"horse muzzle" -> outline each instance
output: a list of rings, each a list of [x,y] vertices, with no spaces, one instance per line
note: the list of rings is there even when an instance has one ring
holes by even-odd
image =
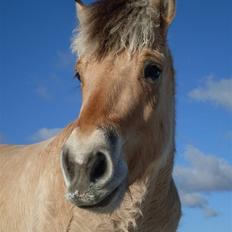
[[[61,167],[67,189],[66,197],[78,207],[87,208],[103,208],[107,207],[114,208],[122,198],[125,191],[126,182],[128,171],[126,163],[122,157],[120,137],[112,130],[102,129],[97,129],[89,136],[81,134],[79,128],[76,128],[72,133],[64,145],[61,154]]]

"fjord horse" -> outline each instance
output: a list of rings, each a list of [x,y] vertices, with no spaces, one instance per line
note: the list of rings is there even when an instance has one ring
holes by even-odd
[[[125,231],[152,232],[173,232],[177,230],[181,212],[179,198],[172,176],[175,148],[175,82],[173,65],[171,55],[167,43],[167,30],[175,15],[175,0],[101,0],[89,5],[85,5],[78,1],[77,6],[79,21],[79,27],[73,39],[72,47],[79,57],[76,67],[76,76],[81,81],[83,100],[79,118],[61,131],[57,136],[42,143],[24,146],[8,145],[0,145],[0,232],[57,232],[70,231],[74,232]]]

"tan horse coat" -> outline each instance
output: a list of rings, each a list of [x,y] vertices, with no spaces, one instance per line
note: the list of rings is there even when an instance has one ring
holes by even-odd
[[[151,166],[143,176],[129,187],[122,204],[120,208],[111,215],[96,214],[80,209],[71,205],[65,198],[65,189],[59,165],[59,153],[62,145],[65,139],[70,132],[73,125],[71,125],[55,138],[39,144],[24,146],[18,146],[0,145],[0,181],[1,185],[0,194],[0,232],[26,231],[61,232],[66,231],[81,232],[104,231],[114,231],[169,232],[176,230],[180,215],[179,200],[174,183],[171,178],[172,166],[172,157],[166,165],[154,180],[154,167]]]
[[[166,31],[174,16],[174,0],[137,0],[133,2],[129,0],[102,0],[99,4],[84,10],[81,20],[81,36],[73,43],[74,49],[80,50],[81,55],[93,51],[99,55],[98,61],[92,62],[88,58],[82,58],[78,65],[91,89],[86,84],[83,88],[85,102],[79,119],[68,126],[55,137],[42,143],[26,146],[0,145],[0,232],[92,232],[96,231],[115,232],[127,231],[150,232],[176,232],[180,216],[180,203],[177,191],[172,176],[175,147],[174,137],[175,133],[175,83],[171,57],[166,42]],[[120,206],[111,213],[101,213],[76,207],[65,198],[66,190],[60,164],[60,157],[61,149],[73,130],[79,126],[85,131],[94,128],[96,121],[105,122],[103,115],[106,109],[106,105],[104,101],[108,89],[116,86],[111,82],[110,88],[96,84],[100,82],[107,83],[112,75],[116,79],[119,86],[123,87],[123,93],[120,94],[114,91],[114,95],[108,105],[114,105],[114,109],[109,114],[107,119],[119,125],[122,135],[127,133],[128,139],[136,137],[132,132],[138,130],[141,138],[133,149],[133,139],[123,147],[129,171],[128,178],[128,186]],[[134,81],[143,65],[141,55],[144,60],[147,56],[159,62],[165,57],[163,72],[163,77],[155,96],[154,105],[150,104],[146,105],[131,103],[132,96],[127,94],[127,87],[141,92],[139,94],[134,91],[134,99],[144,104],[148,101],[139,83]],[[122,22],[118,27],[124,35],[120,45],[117,34],[111,39],[112,33],[108,33],[110,28],[114,33],[116,26],[114,21],[110,22],[110,18]],[[105,18],[100,15],[96,25],[105,26],[105,30],[101,30],[103,34],[99,34],[92,19],[101,13],[105,15],[111,8],[115,15],[108,14]],[[128,59],[124,48],[129,42],[129,52],[137,52]],[[136,20],[127,21],[122,12],[127,15],[132,12]],[[135,30],[124,30],[124,23]],[[144,13],[148,14],[140,25],[140,20]],[[147,30],[141,30],[146,23],[150,23]],[[128,78],[128,82],[123,82],[122,74]],[[97,39],[103,42],[96,45],[95,34]],[[96,81],[87,81],[94,75]],[[132,121],[131,115],[140,116]],[[115,54],[115,50],[122,52],[122,55]],[[87,31],[84,26],[91,23]],[[150,20],[158,20],[158,24]],[[141,39],[135,40],[135,35]],[[125,83],[133,84],[128,87]],[[89,102],[87,95],[91,95]],[[156,30],[155,37],[152,31]],[[108,59],[112,52],[114,55]],[[107,74],[104,70],[110,70]],[[83,8],[80,4],[78,8]],[[115,113],[117,108],[117,118]]]

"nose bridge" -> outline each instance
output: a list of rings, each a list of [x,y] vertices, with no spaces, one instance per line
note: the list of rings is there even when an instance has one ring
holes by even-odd
[[[141,113],[142,108],[141,99],[138,95],[140,94],[139,91],[136,91],[135,85],[125,83],[125,81],[120,79],[116,81],[112,81],[106,85],[103,84],[101,87],[96,87],[96,89],[92,90],[93,92],[83,103],[79,118],[79,124],[80,128],[83,133],[91,133],[98,127],[106,127],[111,126],[116,127],[119,133],[123,134],[124,128],[129,128],[129,125],[131,125],[132,120],[136,120]]]
[[[101,77],[96,76],[96,83],[91,83],[90,87],[86,85],[83,89],[83,103],[81,111],[79,117],[79,125],[83,133],[90,132],[96,129],[96,127],[102,126],[106,126],[110,124],[117,124],[120,118],[121,118],[120,113],[123,109],[119,109],[121,99],[125,101],[125,85],[124,81],[119,78],[114,77],[113,73],[108,73]],[[91,88],[93,84],[95,87]],[[123,92],[123,98],[121,95]]]
[[[70,136],[66,142],[64,147],[69,150],[69,153],[72,153],[74,161],[78,163],[79,165],[86,164],[90,156],[97,151],[102,150],[102,151],[110,149],[108,143],[106,142],[105,135],[104,131],[97,129],[93,130],[90,134],[86,133],[83,133],[83,129],[82,131],[80,127],[76,127],[78,128],[74,129]]]
[[[108,105],[108,96],[107,98],[108,93],[104,85],[102,85],[93,89],[92,91],[87,98],[88,99],[84,99],[81,112],[80,113],[78,122],[80,129],[84,132],[82,133],[91,132],[91,133],[95,130],[97,126],[101,125],[106,119],[109,112]]]

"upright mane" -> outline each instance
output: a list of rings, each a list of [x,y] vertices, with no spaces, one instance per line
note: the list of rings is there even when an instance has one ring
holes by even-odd
[[[157,29],[160,25],[160,11],[152,7],[149,0],[101,0],[103,1],[98,1],[93,4],[83,8],[84,14],[80,16],[80,25],[75,34],[72,45],[72,50],[80,56],[83,54],[93,54],[102,57],[112,52],[116,54],[126,49],[131,53],[144,48],[150,49],[154,47],[155,42],[162,39]]]

